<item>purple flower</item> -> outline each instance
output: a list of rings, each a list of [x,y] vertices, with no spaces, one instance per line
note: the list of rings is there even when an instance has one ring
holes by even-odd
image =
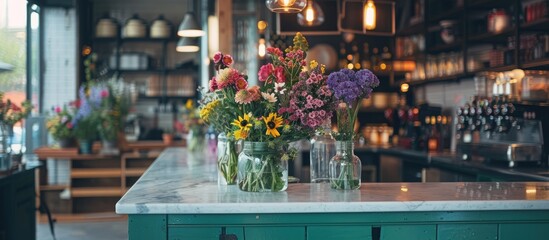
[[[379,86],[379,80],[371,71],[367,70],[361,70],[355,73],[355,72],[349,69],[341,69],[340,71],[331,73],[328,77],[327,83],[330,89],[334,92],[334,96],[338,99],[344,101],[350,105],[361,98],[368,98],[372,91],[372,88]]]

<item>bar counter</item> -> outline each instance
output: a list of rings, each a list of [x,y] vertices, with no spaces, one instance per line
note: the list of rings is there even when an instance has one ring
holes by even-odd
[[[237,186],[218,186],[215,162],[196,159],[183,148],[171,148],[164,151],[138,181],[122,198],[116,205],[116,213],[129,215],[129,239],[282,239],[329,239],[333,238],[344,239],[459,239],[515,239],[525,233],[531,239],[545,239],[549,234],[549,182],[426,183],[362,183],[360,190],[348,191],[333,190],[326,184],[308,184],[302,183],[290,184],[286,192],[270,193],[253,193],[240,191]]]

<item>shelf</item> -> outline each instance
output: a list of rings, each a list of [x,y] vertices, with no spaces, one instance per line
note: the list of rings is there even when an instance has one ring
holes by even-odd
[[[469,74],[462,73],[460,74],[452,75],[433,78],[429,78],[424,80],[414,80],[407,82],[408,84],[412,86],[416,86],[423,85],[429,83],[442,82],[446,82],[457,81],[464,78],[472,76],[473,75]]]
[[[469,72],[472,74],[475,74],[481,72],[494,72],[509,71],[517,68],[519,67],[515,64],[510,65],[498,66],[493,67],[483,68]]]
[[[97,37],[93,38],[94,43],[95,42],[108,43],[146,43],[148,42],[153,43],[157,43],[176,42],[178,39],[176,37],[166,38],[106,38]]]
[[[63,190],[69,188],[69,185],[59,184],[53,185],[47,184],[49,185],[42,185],[39,187],[40,191],[58,191]]]
[[[545,31],[549,30],[549,18],[545,17],[547,18],[542,18],[537,20],[526,23],[522,23],[520,26],[523,30],[540,31]]]
[[[446,44],[436,45],[432,47],[428,47],[427,50],[428,53],[437,53],[450,51],[454,51],[462,49],[463,42],[462,40],[458,40],[453,43],[449,44]]]
[[[406,26],[402,29],[396,32],[395,34],[397,37],[400,36],[407,36],[419,34],[423,34],[424,27],[424,23],[423,21],[407,26]]]
[[[82,197],[122,197],[125,192],[119,187],[80,187],[78,188],[72,188],[71,191],[71,197],[75,198]]]
[[[430,21],[430,22],[438,24],[442,20],[451,20],[460,19],[463,15],[464,7],[462,6],[458,6],[460,7],[453,7],[449,10],[436,15],[428,20]]]
[[[469,8],[472,8],[480,10],[488,10],[496,8],[506,8],[512,5],[514,1],[508,0],[468,0],[469,2]]]
[[[511,26],[504,30],[496,33],[488,32],[476,35],[469,38],[468,41],[474,43],[492,43],[496,42],[499,43],[506,44],[508,40],[508,36],[510,36],[514,35],[515,31],[514,32],[514,27]]]
[[[83,169],[77,169],[73,168],[71,171],[71,178],[111,178],[120,177],[121,175],[121,169],[119,168],[97,168],[89,169],[91,168]]]
[[[130,169],[126,169],[126,177],[139,177],[148,169],[146,168],[128,168]]]
[[[549,58],[541,58],[543,59],[538,59],[526,62],[521,64],[521,68],[531,70],[549,70]]]

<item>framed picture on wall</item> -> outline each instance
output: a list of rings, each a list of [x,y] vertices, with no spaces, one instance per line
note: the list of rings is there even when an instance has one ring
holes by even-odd
[[[298,31],[305,35],[337,35],[341,33],[338,28],[339,24],[339,0],[314,0],[313,2],[317,9],[319,8],[322,12],[324,19],[318,26],[309,26],[298,19],[298,13],[291,13],[277,14],[276,19],[277,23],[276,24],[277,34],[282,35],[295,35]]]

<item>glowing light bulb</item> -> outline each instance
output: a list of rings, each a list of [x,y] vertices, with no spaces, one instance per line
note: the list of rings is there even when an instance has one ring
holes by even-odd
[[[313,21],[315,17],[315,15],[313,7],[309,5],[306,10],[305,14],[306,18],[306,21],[311,24],[312,24]]]
[[[266,50],[265,39],[261,38],[259,39],[258,54],[260,58],[261,58],[265,57],[266,53]]]
[[[293,5],[295,2],[295,0],[280,0],[279,3],[282,6],[287,7]]]
[[[374,30],[376,27],[376,8],[373,2],[374,1],[369,0],[364,6],[363,13],[363,27],[367,30]]]
[[[348,63],[347,66],[347,68],[352,70],[354,66],[352,63]]]

